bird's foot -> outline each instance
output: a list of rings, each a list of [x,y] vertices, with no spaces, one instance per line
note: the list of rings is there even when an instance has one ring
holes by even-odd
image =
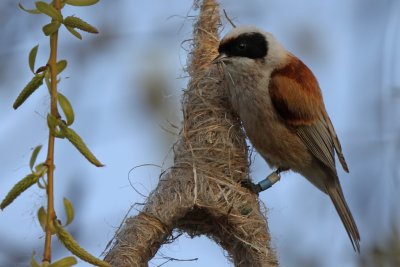
[[[282,170],[281,169],[277,169],[277,170],[273,172],[269,175],[263,180],[258,183],[258,184],[261,189],[261,191],[264,191],[271,187],[272,187],[273,183],[274,184],[280,180],[280,172],[282,172]]]
[[[249,190],[253,193],[257,194],[262,191],[262,190],[259,184],[256,184],[250,181],[250,179],[245,179],[247,180],[242,180],[241,182],[241,186],[248,189]]]
[[[288,171],[290,168],[284,167],[280,167],[276,169],[278,170],[275,171],[275,173],[280,174],[282,172]]]
[[[280,167],[269,175],[263,180],[256,184],[253,183],[248,179],[241,181],[241,185],[249,190],[254,193],[257,194],[262,191],[264,191],[271,187],[274,184],[280,180],[280,173],[289,169],[287,168]]]

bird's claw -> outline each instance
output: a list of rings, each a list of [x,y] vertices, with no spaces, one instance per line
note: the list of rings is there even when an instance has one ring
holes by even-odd
[[[249,190],[253,193],[258,194],[262,191],[262,189],[260,185],[259,184],[255,184],[248,179],[244,180],[241,181],[241,186],[248,189]]]

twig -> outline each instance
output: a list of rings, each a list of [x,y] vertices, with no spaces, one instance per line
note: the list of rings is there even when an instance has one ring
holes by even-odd
[[[140,191],[136,189],[131,180],[131,179],[130,175],[132,171],[138,168],[142,167],[146,167],[150,166],[153,167],[157,167],[161,169],[162,169],[162,167],[156,164],[141,164],[143,165],[139,165],[132,168],[130,170],[128,173],[128,180],[131,186],[134,190],[137,193],[141,196],[145,198],[148,197],[140,192]]]
[[[223,10],[225,17],[232,26],[234,28],[236,28],[236,26],[233,22],[229,17],[227,14],[226,10],[224,8]]]
[[[43,262],[51,262],[51,247],[52,231],[51,226],[56,216],[54,208],[54,171],[55,167],[54,162],[54,151],[55,137],[50,128],[49,135],[47,157],[45,162],[48,168],[47,175],[47,220],[45,232],[45,241],[43,258]],[[57,118],[59,116],[57,106],[57,59],[58,37],[58,29],[50,37],[50,55],[48,63],[50,70],[51,81],[50,88],[50,111],[51,115]],[[53,0],[53,5],[56,10],[61,10],[61,0]]]
[[[169,262],[174,261],[184,262],[197,261],[198,259],[199,258],[185,259],[179,259],[171,257],[165,256],[161,257],[167,260],[156,267],[158,267],[162,266]]]

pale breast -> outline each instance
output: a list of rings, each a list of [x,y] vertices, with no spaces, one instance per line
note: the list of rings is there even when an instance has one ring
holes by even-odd
[[[264,77],[270,77],[264,73],[257,72],[249,73],[244,72],[238,73],[230,70],[229,92],[232,106],[240,118],[248,137],[255,148],[263,157],[271,167],[283,167],[290,168],[296,171],[309,162],[311,164],[311,156],[306,147],[293,130],[288,128],[277,114],[271,102],[268,90],[268,84],[269,80]]]

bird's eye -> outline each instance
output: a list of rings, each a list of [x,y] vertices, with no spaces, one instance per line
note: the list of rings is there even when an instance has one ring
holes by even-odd
[[[246,43],[242,42],[238,44],[238,49],[240,50],[244,50],[246,47]]]

